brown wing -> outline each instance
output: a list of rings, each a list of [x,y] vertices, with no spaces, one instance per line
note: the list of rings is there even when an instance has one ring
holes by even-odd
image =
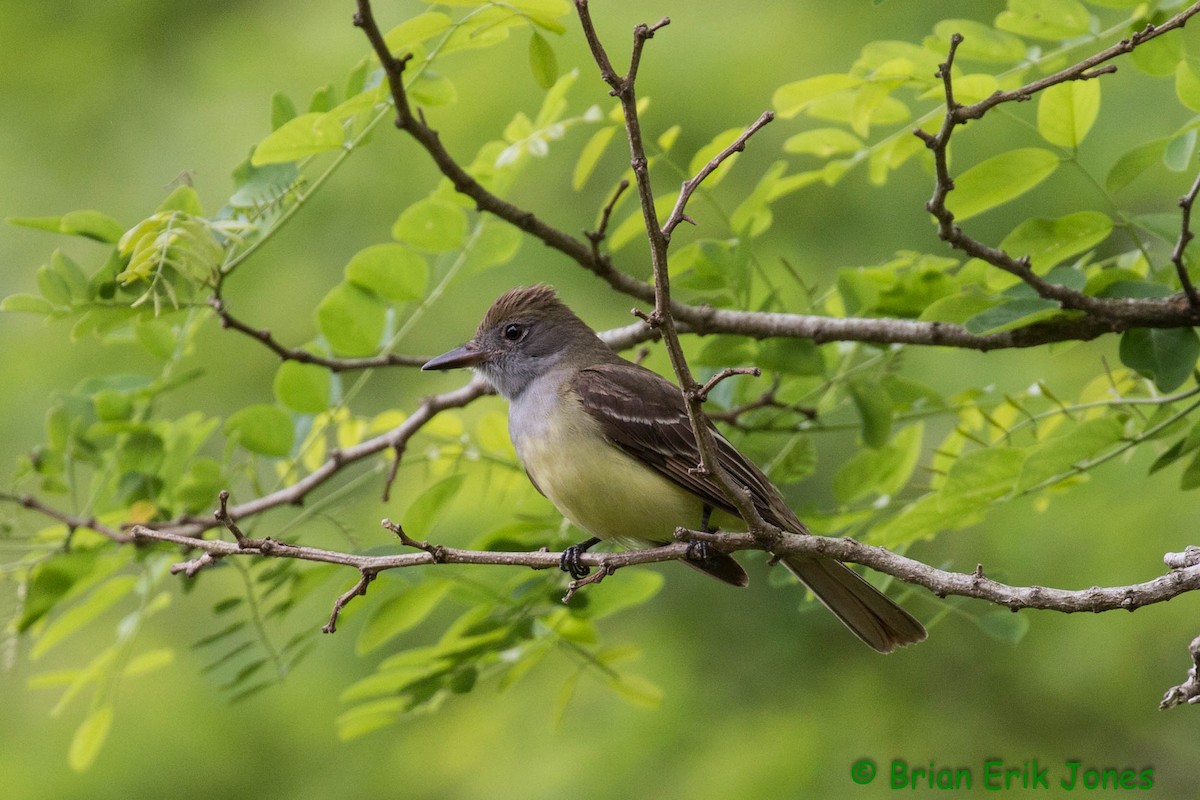
[[[699,450],[680,390],[658,374],[628,362],[597,365],[581,370],[573,380],[573,386],[588,413],[599,422],[606,436],[616,445],[699,497],[708,505],[731,514],[737,514],[715,478],[690,471],[700,463]],[[738,483],[750,490],[756,506],[766,521],[791,532],[808,532],[782,500],[769,479],[714,428],[718,462]]]

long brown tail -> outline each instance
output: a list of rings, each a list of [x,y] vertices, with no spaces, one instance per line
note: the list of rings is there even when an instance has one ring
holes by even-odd
[[[925,640],[927,633],[919,621],[864,579],[841,562],[826,558],[783,557],[782,562],[802,583],[859,638],[878,652],[889,653],[898,647]]]

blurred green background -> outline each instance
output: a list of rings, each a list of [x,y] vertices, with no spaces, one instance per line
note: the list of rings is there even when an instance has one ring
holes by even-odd
[[[1187,643],[1198,631],[1191,597],[1129,614],[1082,616],[1027,612],[1033,629],[1018,646],[998,643],[952,613],[933,628],[928,643],[885,658],[866,651],[825,614],[796,614],[800,592],[769,590],[759,560],[751,590],[737,594],[671,565],[658,599],[606,622],[606,636],[645,648],[641,671],[667,690],[660,710],[633,708],[586,681],[560,725],[551,711],[566,668],[551,661],[502,695],[488,684],[428,715],[346,744],[334,737],[338,693],[365,669],[353,652],[354,614],[278,687],[229,706],[186,644],[212,630],[210,587],[181,595],[145,634],[147,643],[181,646],[172,668],[120,684],[115,731],[95,767],[82,776],[67,769],[65,753],[78,716],[49,717],[53,695],[25,688],[31,667],[18,640],[6,642],[0,684],[0,785],[4,798],[248,796],[293,799],[351,795],[425,798],[564,797],[874,797],[889,793],[882,773],[892,758],[974,770],[994,756],[1016,767],[1035,758],[1055,776],[1069,758],[1097,767],[1153,769],[1157,797],[1192,797],[1199,720],[1194,709],[1156,710],[1162,692],[1185,677]],[[78,208],[99,208],[128,225],[150,213],[182,171],[190,175],[208,209],[220,207],[232,188],[228,173],[269,129],[268,101],[276,89],[302,100],[324,82],[338,81],[367,48],[350,21],[353,3],[157,3],[118,1],[8,4],[1,18],[0,216],[57,214]],[[595,2],[596,23],[620,64],[634,23],[672,16],[672,24],[647,47],[640,93],[653,99],[648,123],[655,132],[682,123],[684,153],[759,115],[782,82],[846,68],[864,43],[881,37],[918,41],[948,9],[943,3],[854,0],[764,0],[743,11],[721,2],[624,2]],[[1193,543],[1194,496],[1179,493],[1172,475],[1147,476],[1149,453],[1097,470],[1089,483],[1038,511],[1031,500],[1011,503],[974,529],[925,544],[914,553],[931,563],[968,571],[979,561],[994,577],[1069,588],[1139,582],[1162,572],[1161,553]],[[356,250],[387,238],[398,208],[429,191],[434,172],[413,145],[382,126],[373,143],[229,283],[231,300],[286,341],[303,342],[312,335],[311,310]],[[833,190],[809,189],[780,204],[762,258],[785,257],[819,285],[829,285],[836,267],[876,263],[905,248],[942,253],[923,207],[931,185],[912,164],[904,179],[876,190],[859,173]],[[47,396],[130,352],[67,343],[67,329],[18,314],[0,316],[0,473],[6,482],[16,456],[37,442]],[[453,288],[403,349],[430,354],[465,339],[492,297],[512,285],[548,279],[597,327],[627,323],[629,302],[540,245],[526,243],[516,263]],[[451,150],[468,160],[517,111],[535,112],[542,96],[526,65],[526,37],[505,46],[455,58],[459,103],[430,116]],[[1002,392],[1041,380],[1067,387],[1116,350],[1113,340],[1042,353],[911,353],[910,368],[948,393],[991,382]],[[221,414],[269,397],[274,358],[213,325],[198,342],[222,363],[173,403]],[[1111,153],[1180,123],[1168,82],[1133,91],[1119,76],[1108,82],[1093,152]],[[550,159],[527,170],[512,198],[571,232],[591,226],[602,197],[571,193],[568,161]],[[33,230],[0,228],[0,295],[32,290],[34,269],[58,246],[91,264],[99,250]],[[796,126],[783,121],[768,128],[721,187],[726,199],[748,190]],[[554,43],[563,69],[581,68],[574,104],[609,103],[574,25]],[[399,405],[458,379],[397,372],[375,379],[366,407]],[[376,522],[387,513],[372,492],[341,521],[369,546],[385,544]],[[1169,210],[1190,175],[1139,184],[1133,206]],[[965,158],[1010,134],[999,120],[966,130]],[[1065,214],[1077,189],[1066,177],[1032,203]],[[1000,238],[1029,207],[974,222],[977,236]],[[852,762],[873,757],[882,775],[865,788],[849,780]],[[453,518],[467,531],[508,512],[462,509]],[[392,23],[418,12],[418,3],[379,3],[379,15]],[[905,603],[927,620],[943,605],[921,590]],[[990,21],[1003,3],[979,0],[954,11]],[[622,267],[645,274],[632,247],[618,259]],[[615,151],[603,166],[606,184],[623,164]],[[78,640],[62,659],[85,660],[88,642]],[[343,574],[327,584],[329,600],[349,582]],[[320,626],[328,607],[313,605],[312,627]]]

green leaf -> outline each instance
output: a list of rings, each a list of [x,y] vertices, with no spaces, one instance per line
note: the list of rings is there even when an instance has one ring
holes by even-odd
[[[901,429],[890,441],[878,449],[861,449],[835,473],[832,483],[833,496],[843,505],[848,505],[872,496],[889,497],[900,491],[909,480],[919,460],[924,427],[920,422]]]
[[[376,353],[385,334],[387,306],[378,296],[353,284],[343,282],[332,289],[319,303],[315,312],[317,326],[336,354],[346,356],[364,356]]]
[[[1200,487],[1200,454],[1196,454],[1191,460],[1185,468],[1180,477],[1180,489],[1184,491],[1189,491]]]
[[[1043,274],[1066,259],[1095,247],[1107,238],[1113,230],[1113,221],[1105,214],[1094,211],[1080,211],[1056,219],[1032,218],[1021,223],[1001,242],[1000,248],[1014,257],[1028,256],[1035,271]]]
[[[174,355],[178,344],[178,339],[174,327],[166,321],[160,318],[142,316],[134,318],[134,333],[139,343],[151,354],[161,359],[169,359]]]
[[[956,51],[956,59],[963,59],[1000,64],[1009,64],[1021,61],[1026,55],[1026,44],[1017,37],[977,21],[966,19],[946,19],[935,24],[933,37],[925,39],[925,47],[939,53],[947,52],[952,36],[956,33],[963,35],[963,41]],[[956,76],[955,93],[957,100],[960,94],[959,83]]]
[[[122,670],[121,677],[126,678],[134,678],[163,668],[172,664],[175,659],[175,652],[169,648],[160,648],[142,653],[130,660],[126,667]]]
[[[103,746],[110,732],[114,714],[112,705],[106,703],[93,708],[74,733],[68,749],[68,764],[75,772],[85,772],[91,767]]]
[[[292,162],[255,166],[247,159],[233,171],[233,179],[237,189],[228,201],[230,206],[236,208],[255,208],[279,203],[298,180],[298,169],[296,164]]]
[[[10,224],[70,235],[80,236],[104,243],[112,244],[117,242],[124,232],[124,228],[112,218],[98,211],[90,210],[81,210],[54,217],[8,217],[5,221]]]
[[[817,448],[811,437],[803,434],[792,434],[787,436],[783,445],[775,450],[769,466],[769,473],[773,480],[779,483],[795,483],[815,473],[818,460]]]
[[[858,86],[862,80],[843,74],[826,74],[783,85],[776,90],[772,99],[772,104],[779,116],[785,119],[791,118],[804,111],[814,102],[824,97]]]
[[[1164,152],[1162,160],[1164,165],[1170,170],[1177,172],[1185,171],[1191,167],[1197,141],[1197,129],[1191,128],[1183,131],[1169,140]]]
[[[429,268],[425,258],[404,245],[392,243],[369,246],[355,254],[345,268],[345,277],[350,283],[375,293],[393,302],[404,302],[423,298],[428,286]]]
[[[785,141],[783,148],[786,152],[801,154],[810,154],[822,158],[827,158],[839,154],[856,152],[865,145],[858,137],[840,128],[817,128],[794,135]]]
[[[408,90],[410,97],[420,105],[436,107],[450,105],[457,102],[458,96],[457,89],[447,76],[424,71],[411,85]]]
[[[1200,339],[1193,328],[1153,329],[1135,328],[1125,332],[1121,338],[1119,352],[1122,363],[1154,381],[1159,391],[1170,392],[1182,385],[1191,375],[1200,356]]]
[[[1052,86],[1041,93],[1038,103],[1037,124],[1040,135],[1052,144],[1071,149],[1077,148],[1092,126],[1098,114],[1101,100],[1100,81],[1096,80],[1070,81]]]
[[[696,151],[689,163],[686,174],[692,175],[696,174],[721,152],[734,142],[744,131],[740,128],[730,128],[718,134],[711,140]],[[706,186],[713,186],[719,183],[728,172],[732,164],[737,161],[739,154],[735,153],[723,161],[719,167],[706,178],[705,182]]]
[[[572,179],[572,186],[575,191],[579,191],[586,183],[606,149],[612,140],[618,129],[614,126],[606,126],[597,130],[585,145],[575,166]]]
[[[90,299],[89,279],[77,262],[59,250],[55,250],[51,255],[50,268],[67,283],[70,297],[76,299]]]
[[[826,368],[824,356],[819,346],[809,339],[769,339],[758,343],[757,352],[754,363],[764,370],[776,371],[796,375],[824,375]]]
[[[37,660],[56,645],[99,616],[133,591],[138,581],[138,577],[131,575],[117,575],[105,581],[94,589],[81,601],[71,606],[48,625],[37,638],[30,652],[30,659]]]
[[[1173,75],[1184,55],[1180,35],[1163,35],[1148,41],[1141,42],[1130,55],[1135,66],[1151,76],[1162,77]],[[1156,24],[1161,23],[1166,16],[1159,14],[1153,14],[1150,20]]]
[[[25,587],[25,595],[21,615],[16,624],[17,633],[24,633],[53,608],[76,587],[92,575],[98,565],[95,551],[76,549],[70,552],[58,555],[34,567]]]
[[[133,402],[127,393],[111,389],[105,389],[93,394],[92,400],[96,415],[101,421],[113,421],[130,419],[133,412]]]
[[[273,384],[274,396],[281,404],[299,413],[314,414],[328,410],[331,394],[331,375],[326,367],[289,360],[282,363],[276,373]]]
[[[437,197],[428,197],[413,204],[403,211],[392,228],[392,234],[395,239],[417,248],[431,252],[441,252],[461,247],[468,231],[467,217],[462,208],[453,202]]]
[[[39,291],[46,300],[56,306],[64,306],[69,304],[71,300],[70,287],[62,276],[53,271],[49,265],[43,265],[37,269],[35,276]]]
[[[21,313],[27,313],[39,315],[48,315],[54,311],[54,306],[41,296],[24,293],[10,295],[0,300],[0,312]]]
[[[529,50],[529,60],[532,73],[539,86],[544,89],[549,89],[554,86],[559,74],[559,65],[553,48],[550,44],[536,29],[531,36]]]
[[[609,687],[624,701],[635,706],[647,708],[657,708],[661,705],[663,697],[663,689],[643,676],[633,673],[622,673],[609,680]]]
[[[880,448],[887,444],[890,435],[893,413],[893,408],[890,396],[876,381],[865,378],[852,378],[848,383],[848,389],[862,421],[862,439],[869,447]]]
[[[1086,8],[1075,0],[1008,0],[1008,10],[1002,12],[996,17],[995,26],[1000,30],[1034,38],[1056,41],[1067,39],[1086,34],[1090,27],[1091,17]]]
[[[984,613],[975,619],[976,623],[983,632],[990,637],[999,641],[1015,645],[1023,639],[1030,627],[1029,617],[1006,609],[1000,609]]]
[[[924,309],[918,319],[925,321],[937,321],[963,324],[969,319],[998,304],[995,296],[983,294],[973,287],[969,287],[958,293],[948,295],[933,302]]]
[[[282,126],[296,117],[298,113],[294,103],[286,93],[278,91],[272,95],[270,109],[270,122],[272,131],[278,130]]]
[[[979,522],[983,517],[981,505],[958,498],[954,499],[946,498],[941,491],[924,496],[904,507],[898,515],[875,527],[869,532],[869,542],[893,549],[919,540],[932,538],[943,530],[959,530]]]
[[[1121,190],[1148,169],[1161,161],[1167,147],[1169,140],[1165,138],[1152,141],[1134,148],[1122,155],[1110,169],[1106,177],[1105,184],[1108,191],[1113,192]]]
[[[197,513],[212,507],[214,500],[226,481],[218,462],[208,458],[196,458],[189,463],[186,471],[172,491],[172,498],[183,506],[188,512]]]
[[[464,473],[455,473],[429,487],[413,501],[403,516],[403,526],[407,533],[415,538],[426,536],[435,524],[439,513],[461,490],[465,477]]]
[[[662,574],[652,570],[637,569],[624,571],[620,578],[610,589],[586,593],[587,602],[570,607],[579,616],[594,621],[610,616],[623,610],[641,605],[648,601],[660,591],[664,582]]]
[[[1200,111],[1200,77],[1186,59],[1179,62],[1175,72],[1175,86],[1176,94],[1182,104],[1192,111]]]
[[[508,223],[492,218],[480,220],[481,228],[473,235],[466,257],[466,267],[473,272],[509,263],[519,252],[523,239],[520,231]]]
[[[293,118],[271,133],[257,145],[251,158],[251,165],[256,167],[271,164],[294,161],[341,147],[345,140],[342,124],[334,117],[321,112],[312,111]]]
[[[965,326],[970,333],[977,335],[984,335],[1019,328],[1053,316],[1059,313],[1062,307],[1055,301],[1038,297],[1023,297],[1004,301],[986,309],[965,321]]]
[[[192,186],[186,184],[178,186],[161,202],[155,213],[177,211],[190,216],[203,217],[204,213],[198,194]]]
[[[1069,473],[1075,465],[1099,454],[1122,438],[1123,426],[1120,420],[1112,417],[1087,420],[1072,428],[1062,435],[1054,437],[1035,447],[1025,461],[1016,487],[1019,492],[1034,487],[1052,478]]]
[[[291,450],[294,439],[294,429],[291,418],[284,410],[275,405],[265,404],[257,404],[242,409],[236,412],[227,419],[222,429],[225,436],[236,441],[247,450],[267,456],[278,457],[286,456]]]
[[[400,588],[394,596],[390,597],[375,608],[356,640],[355,651],[360,656],[372,652],[401,634],[410,630],[425,620],[451,589],[452,582],[437,580],[431,580],[413,585],[406,585]]]
[[[447,30],[453,22],[449,17],[441,12],[427,11],[403,22],[385,34],[384,39],[390,51],[396,53],[410,50],[415,46]]]
[[[373,701],[356,706],[338,716],[335,721],[335,726],[339,740],[346,742],[396,723],[408,708],[410,701],[407,697],[393,697]]]
[[[324,113],[330,111],[337,103],[337,95],[336,90],[332,84],[327,84],[315,90],[310,100],[308,112],[313,112]]]
[[[963,221],[1016,198],[1034,188],[1053,173],[1059,164],[1059,159],[1053,152],[1040,148],[1030,148],[1012,150],[993,157],[969,169],[955,180],[955,191],[950,195],[951,209],[958,221]]]
[[[1011,447],[993,447],[989,449],[974,451],[966,454],[954,462],[947,475],[941,492],[943,504],[962,502],[977,506],[986,504],[1007,494],[1012,490],[1020,474],[1026,455],[1023,450]]]

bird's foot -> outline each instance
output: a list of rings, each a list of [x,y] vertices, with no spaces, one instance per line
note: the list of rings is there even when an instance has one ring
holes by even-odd
[[[568,547],[564,550],[560,560],[560,569],[569,574],[575,580],[579,580],[587,576],[590,572],[590,568],[581,563],[581,558],[589,549],[601,540],[596,537],[592,537],[584,541]]]
[[[688,541],[685,551],[685,558],[689,561],[702,565],[708,563],[711,558],[711,552],[709,542],[697,540]]]

